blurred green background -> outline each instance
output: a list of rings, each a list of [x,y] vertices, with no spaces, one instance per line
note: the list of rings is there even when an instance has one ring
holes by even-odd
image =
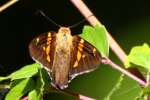
[[[83,17],[78,11],[71,3],[69,0],[43,0],[45,1],[39,0],[22,0],[12,6],[1,13],[0,14],[0,34],[1,32],[0,41],[0,76],[8,75],[10,73],[16,70],[25,65],[29,64],[33,62],[29,55],[28,50],[28,45],[32,38],[44,32],[51,31],[57,31],[58,27],[57,27],[52,23],[48,21],[40,15],[36,13],[38,10],[42,10],[43,12],[57,23],[63,26],[67,26],[72,25],[82,20]],[[128,54],[131,48],[136,45],[141,45],[145,42],[150,43],[149,39],[150,35],[149,36],[150,30],[150,11],[149,0],[112,0],[114,1],[108,0],[84,0],[84,1],[97,17],[106,27],[107,29],[125,51]],[[102,100],[110,91],[116,83],[121,73],[106,65],[101,65],[98,70],[92,72],[88,74],[83,75],[76,78],[70,83],[68,89],[74,92],[80,93],[87,96],[95,98],[98,100]],[[122,84],[120,89],[113,95],[111,100],[133,100],[139,94],[140,88],[136,82],[129,78],[125,77]],[[52,93],[45,97],[45,99],[56,99],[73,100],[76,98],[62,94],[56,93]],[[72,31],[75,35],[81,33],[83,25],[88,24],[88,22],[85,22],[72,29]],[[118,58],[114,55],[112,51],[110,51],[110,58],[118,64],[122,65]],[[8,1],[7,0],[0,0],[0,6]]]

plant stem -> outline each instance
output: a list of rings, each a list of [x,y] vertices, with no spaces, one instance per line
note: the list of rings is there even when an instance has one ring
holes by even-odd
[[[103,58],[102,63],[107,64],[111,66],[112,66],[112,68],[116,69],[122,73],[126,75],[136,81],[143,86],[146,86],[147,83],[143,80],[142,80],[136,76],[124,69],[120,66],[116,64],[108,58],[105,59],[104,60]]]
[[[148,70],[146,77],[147,87],[149,85],[150,77],[150,70]]]
[[[4,11],[6,9],[17,2],[18,1],[20,0],[11,0],[9,1],[0,7],[0,12]]]

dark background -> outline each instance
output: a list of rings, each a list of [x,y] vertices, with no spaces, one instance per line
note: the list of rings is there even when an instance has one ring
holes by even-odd
[[[84,18],[72,4],[69,0],[21,0],[1,13],[0,14],[0,75],[6,75],[23,66],[29,64],[33,62],[29,55],[28,50],[28,45],[32,38],[44,32],[51,31],[57,31],[58,27],[52,23],[46,20],[44,17],[37,13],[38,10],[41,10],[48,16],[57,23],[63,26],[67,26],[72,25],[80,21]],[[107,29],[121,45],[124,50],[128,53],[131,47],[138,44],[142,44],[145,41],[149,43],[150,23],[150,5],[149,0],[83,0],[87,5],[93,12],[98,19],[105,25]],[[72,29],[73,33],[77,33],[77,34],[81,33],[83,25],[88,24],[88,22],[85,22]],[[8,1],[7,0],[0,0],[0,6]],[[125,46],[129,44],[131,46]]]

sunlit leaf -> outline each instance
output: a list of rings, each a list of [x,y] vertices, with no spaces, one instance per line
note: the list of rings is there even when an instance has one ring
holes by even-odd
[[[21,97],[28,92],[34,88],[34,82],[31,78],[28,78],[24,79],[15,80],[12,82],[15,82],[11,89],[8,93],[5,98],[5,100],[20,100]]]
[[[0,77],[0,81],[6,80],[11,78],[8,76],[4,77]]]
[[[98,25],[97,24],[94,28],[90,26],[86,25],[87,26],[84,26],[82,33],[80,36],[84,39],[86,40],[90,43],[97,48],[103,57],[107,57],[109,54],[109,46],[107,36],[107,31],[104,26],[101,26],[101,27]]]
[[[40,64],[35,63],[34,64],[28,65],[25,66],[20,69],[5,77],[0,77],[0,81],[1,81],[9,79],[13,80],[18,79],[31,77],[36,74],[38,73],[39,65]]]
[[[149,44],[145,44],[142,46],[137,46],[132,48],[129,55],[128,55],[126,60],[125,65],[127,68],[131,66],[131,62],[132,63],[136,65],[138,65],[148,70],[150,70],[150,49],[148,45]]]
[[[41,93],[40,95],[36,89],[32,90],[31,93],[30,91],[28,96],[29,100],[41,100]]]
[[[27,65],[23,67],[15,72],[14,72],[9,76],[11,79],[12,80],[18,79],[31,77],[36,74],[38,73],[39,65],[40,64],[34,63],[36,64]]]

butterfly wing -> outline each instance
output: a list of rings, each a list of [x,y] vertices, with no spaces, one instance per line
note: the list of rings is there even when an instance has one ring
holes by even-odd
[[[35,60],[38,64],[39,63],[50,72],[52,68],[52,63],[54,58],[53,57],[55,56],[53,56],[55,48],[55,38],[56,34],[52,32],[47,32],[49,33],[44,33],[35,38],[30,42],[29,47],[29,51],[30,55],[34,61]]]
[[[98,52],[96,48],[89,43],[78,36],[74,36],[73,39],[73,44],[71,56],[71,66],[69,74],[69,76],[72,80],[75,76],[92,71],[98,67],[99,64],[100,66],[101,60],[101,56],[99,52]]]

